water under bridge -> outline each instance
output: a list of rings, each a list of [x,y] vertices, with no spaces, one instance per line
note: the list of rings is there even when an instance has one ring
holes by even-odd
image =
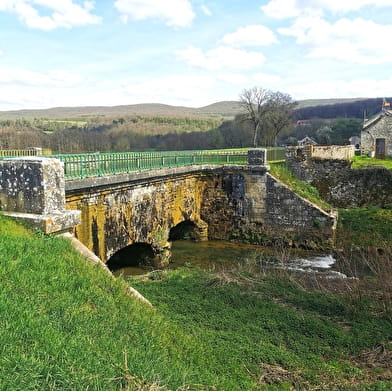
[[[7,158],[0,162],[0,209],[3,213],[26,221],[47,233],[71,230],[76,237],[102,260],[113,267],[128,255],[136,254],[157,266],[164,266],[170,261],[170,240],[185,232],[188,237],[197,240],[217,239],[234,240],[250,239],[256,242],[269,243],[283,242],[287,244],[332,241],[336,224],[336,215],[322,210],[300,197],[271,175],[266,160],[271,153],[264,149],[246,150],[120,153],[110,154],[57,155],[48,157],[31,157]]]

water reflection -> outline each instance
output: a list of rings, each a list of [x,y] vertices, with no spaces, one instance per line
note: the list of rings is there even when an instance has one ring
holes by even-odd
[[[186,240],[177,240],[172,242],[172,258],[168,269],[175,269],[179,267],[187,265],[200,267],[204,269],[222,270],[231,268],[239,264],[253,264],[259,268],[283,268],[295,272],[323,274],[332,278],[346,276],[333,269],[336,260],[329,254],[322,255],[302,250],[275,249],[270,247],[266,247],[222,241],[211,241],[197,242]],[[144,274],[152,270],[152,268],[126,267],[115,271],[113,274],[117,276],[138,275]]]

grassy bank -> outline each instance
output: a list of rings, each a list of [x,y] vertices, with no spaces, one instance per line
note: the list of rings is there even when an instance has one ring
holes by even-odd
[[[325,291],[307,291],[293,279],[280,275],[258,275],[235,271],[211,275],[200,271],[182,269],[171,273],[161,281],[131,282],[140,290],[149,297],[159,310],[185,332],[196,337],[204,348],[205,361],[220,375],[217,389],[234,390],[250,390],[254,389],[277,390],[297,389],[302,390],[387,390],[392,386],[390,369],[391,349],[388,339],[392,332],[391,321],[381,315],[372,315],[372,311],[377,311],[378,305],[368,298],[365,305],[361,305],[362,311],[352,311],[357,304],[342,293],[338,294]],[[376,346],[380,346],[389,353],[377,355]]]
[[[193,269],[183,269],[163,274],[164,278],[131,281],[155,305],[152,309],[128,296],[124,281],[112,279],[102,270],[80,258],[65,239],[33,234],[0,215],[0,348],[0,390],[7,390],[221,390],[288,390],[294,388],[304,390],[329,389],[386,390],[391,388],[390,367],[391,354],[389,338],[392,334],[392,326],[376,299],[367,298],[363,311],[353,311],[353,300],[343,292],[338,294],[305,289],[299,282],[282,275],[251,274],[244,268],[216,274]]]
[[[381,159],[371,158],[367,156],[363,155],[359,156],[355,156],[353,159],[352,168],[361,168],[371,166],[383,166],[389,169],[392,169],[392,158]]]
[[[376,207],[361,207],[363,208],[343,209],[339,209],[339,217],[337,235],[337,246],[342,247],[349,247],[353,246],[360,247],[372,246],[377,247],[383,247],[387,243],[391,246],[392,240],[392,209],[384,209]]]
[[[111,278],[99,267],[89,264],[76,253],[65,239],[34,235],[0,216],[0,272],[1,276],[0,293],[0,390],[159,390],[158,385],[162,384],[170,388],[176,388],[193,382],[200,377],[209,385],[217,382],[217,374],[207,368],[200,353],[198,341],[159,313],[127,296],[125,283]]]
[[[270,174],[277,178],[285,184],[291,189],[299,195],[317,205],[321,208],[327,211],[331,210],[331,206],[325,201],[320,197],[318,190],[314,187],[298,179],[291,173],[287,167],[285,162],[270,163]]]

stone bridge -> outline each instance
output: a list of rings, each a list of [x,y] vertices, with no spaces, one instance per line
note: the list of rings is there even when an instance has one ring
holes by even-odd
[[[139,171],[130,173],[78,179],[64,180],[64,172],[58,159],[28,158],[8,159],[0,163],[0,208],[3,212],[16,218],[28,219],[32,224],[46,232],[72,230],[76,237],[112,268],[123,266],[127,257],[131,266],[133,259],[152,264],[157,267],[166,266],[170,259],[170,240],[179,237],[186,237],[196,240],[221,239],[238,241],[245,239],[264,244],[284,243],[288,245],[309,245],[333,240],[336,223],[336,214],[326,212],[295,194],[282,183],[269,174],[265,159],[265,150],[249,150],[248,165],[213,164]]]

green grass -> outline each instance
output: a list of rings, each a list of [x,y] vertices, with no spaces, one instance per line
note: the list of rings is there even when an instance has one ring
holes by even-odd
[[[364,155],[360,156],[354,156],[353,161],[352,168],[361,168],[369,166],[375,166],[373,165],[383,166],[389,169],[392,169],[392,158],[381,159],[371,158]]]
[[[291,189],[299,195],[317,205],[321,208],[327,211],[331,210],[331,205],[330,205],[320,197],[318,190],[314,187],[301,181],[294,176],[288,169],[285,162],[270,163],[270,173],[285,184]]]
[[[343,297],[323,292],[306,292],[289,280],[277,275],[262,276],[233,274],[226,280],[208,273],[190,269],[182,269],[170,273],[167,278],[160,281],[132,281],[133,285],[149,298],[159,310],[185,332],[194,335],[205,348],[205,360],[219,375],[225,390],[250,390],[254,389],[283,390],[294,386],[299,389],[355,389],[354,383],[369,391],[372,387],[361,384],[368,374],[351,362],[350,358],[386,340],[392,332],[392,324],[385,318],[374,316],[366,312],[353,316],[349,303]]]
[[[139,389],[130,387],[145,379],[148,384],[163,383],[172,389],[199,379],[212,384],[218,381],[217,375],[203,363],[198,342],[192,335],[187,335],[178,327],[155,311],[129,297],[126,293],[125,283],[110,278],[104,271],[80,258],[65,239],[30,234],[15,224],[0,216],[0,350],[0,390],[102,390]],[[128,382],[129,388],[123,388]]]
[[[378,302],[369,298],[362,312],[352,311],[352,302],[344,296],[318,291],[305,291],[296,283],[284,276],[250,274],[246,271],[216,274],[193,269],[184,269],[168,272],[163,280],[132,280],[132,284],[154,304],[154,310],[127,295],[126,282],[109,277],[100,267],[90,264],[79,256],[65,239],[33,233],[0,215],[0,390],[158,390],[162,389],[181,390],[264,390],[314,389],[387,390],[391,384],[382,368],[370,369],[356,363],[353,358],[381,343],[389,351],[388,339],[392,334],[392,325],[380,310]]]
[[[343,209],[339,209],[339,214],[337,242],[338,246],[347,245],[348,242],[351,246],[378,246],[383,247],[387,243],[392,243],[392,209],[384,209],[376,207],[361,207],[363,208]]]

